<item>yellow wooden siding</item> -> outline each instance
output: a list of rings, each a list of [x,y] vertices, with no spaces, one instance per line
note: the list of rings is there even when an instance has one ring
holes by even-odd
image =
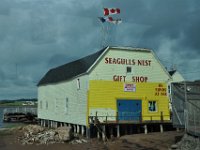
[[[142,112],[143,120],[160,120],[161,118],[161,112],[163,112],[164,120],[168,120],[170,119],[169,112],[169,105],[168,103],[169,101],[167,96],[155,96],[155,89],[159,87],[159,84],[163,88],[167,90],[166,84],[164,83],[135,83],[136,85],[136,91],[134,92],[125,92],[124,89],[124,84],[123,82],[103,81],[96,80],[92,80],[89,84],[88,101],[88,115],[95,115],[91,113],[91,110],[102,110],[106,111],[107,110],[111,110],[115,111],[115,117],[117,113],[117,99],[136,100],[141,100],[142,102]],[[152,101],[157,101],[157,112],[149,112],[148,107],[148,101]]]

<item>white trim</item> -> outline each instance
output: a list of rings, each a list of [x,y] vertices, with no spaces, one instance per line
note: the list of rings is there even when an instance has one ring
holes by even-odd
[[[158,58],[158,57],[153,51],[152,49],[151,52],[154,57],[160,65],[163,70],[168,76],[170,80],[171,82],[172,80],[172,78],[168,71],[167,71],[163,65]],[[168,80],[167,83],[169,82]]]
[[[151,50],[149,49],[144,48],[140,48],[134,47],[136,48],[132,47],[116,47],[114,46],[109,48],[116,49],[120,49],[129,50],[140,51],[151,52]]]
[[[104,51],[97,59],[89,68],[86,72],[87,73],[89,73],[96,64],[102,57],[109,49],[111,47],[108,46]]]

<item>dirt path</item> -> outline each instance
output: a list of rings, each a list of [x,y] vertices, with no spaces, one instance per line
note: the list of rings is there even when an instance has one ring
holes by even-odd
[[[63,150],[93,150],[128,150],[132,149],[141,150],[168,150],[169,147],[176,142],[176,139],[184,134],[184,132],[168,131],[169,132],[160,133],[158,132],[154,133],[150,133],[146,135],[145,134],[141,134],[129,135],[123,136],[118,139],[109,140],[107,143],[103,143],[103,142],[96,139],[89,140],[87,143],[81,144],[73,144],[65,143],[61,144],[41,145],[27,145],[23,146],[18,142],[17,138],[20,133],[13,132],[9,133],[3,133],[3,135],[0,131],[0,150],[56,150],[54,149]]]

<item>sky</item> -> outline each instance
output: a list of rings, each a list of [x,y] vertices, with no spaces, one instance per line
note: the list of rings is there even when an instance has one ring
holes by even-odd
[[[108,45],[113,46],[128,46],[152,49],[156,54],[160,60],[168,69],[175,68],[181,73],[186,80],[196,80],[200,78],[200,0],[168,0],[164,1],[160,0],[0,0],[0,100],[5,99],[32,98],[37,98],[37,84],[49,69],[53,68],[88,55],[97,51]],[[122,19],[122,23],[118,25],[113,25],[107,23],[103,25],[97,18],[103,16],[103,7],[114,8],[120,8],[121,12],[117,17]]]

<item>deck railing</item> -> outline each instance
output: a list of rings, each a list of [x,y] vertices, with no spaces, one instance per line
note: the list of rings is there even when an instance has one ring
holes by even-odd
[[[162,115],[162,112],[161,115],[143,116],[145,115],[141,116],[118,116],[120,115],[112,116],[89,116],[88,120],[89,124],[102,123],[147,123],[147,122],[151,123],[156,122],[154,123],[159,122],[171,122],[170,115]]]

